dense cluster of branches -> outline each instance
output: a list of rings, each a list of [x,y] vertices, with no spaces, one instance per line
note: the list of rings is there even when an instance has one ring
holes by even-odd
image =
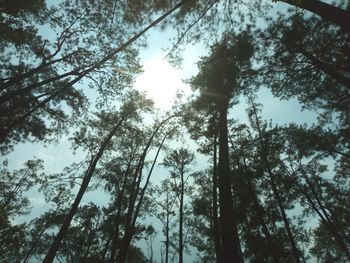
[[[350,262],[350,5],[345,0],[330,4],[316,0],[282,1],[207,0],[159,1],[114,1],[65,0],[55,4],[41,0],[6,0],[0,2],[0,149],[2,156],[0,180],[0,262],[7,262],[131,262],[157,262],[155,247],[160,248],[160,262],[185,262],[185,254],[191,254],[195,262],[307,262],[315,259],[319,262]],[[173,59],[179,58],[175,52],[190,42],[203,41],[209,45],[208,54],[199,60],[197,74],[187,81],[198,95],[167,113],[156,111],[152,102],[133,88],[133,80],[142,70],[138,56],[139,48],[145,44],[145,32],[158,25],[175,27],[178,37],[168,55]],[[27,160],[21,167],[14,168],[5,155],[16,153],[16,145],[31,142],[42,144],[58,143],[70,137],[73,150],[79,152],[80,160],[62,169],[60,173],[51,173],[40,159]],[[262,106],[257,101],[256,93],[262,87],[268,87],[275,98],[285,100],[296,97],[303,107],[317,114],[317,119],[303,125],[292,123],[282,125],[262,119]],[[33,216],[30,198],[33,192],[40,193],[51,206],[39,215]],[[246,122],[238,122],[234,107],[242,98],[247,101]],[[198,153],[175,145],[184,138],[198,144]],[[164,180],[151,180],[158,163],[168,175]],[[83,202],[84,194],[89,191],[100,197],[94,202]],[[207,164],[195,162],[196,155],[205,156]],[[146,242],[147,249],[141,249],[141,242]],[[287,11],[275,12],[279,8]]]

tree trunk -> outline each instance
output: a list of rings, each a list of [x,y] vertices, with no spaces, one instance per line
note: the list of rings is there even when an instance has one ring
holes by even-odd
[[[277,250],[276,245],[271,235],[267,225],[264,219],[264,209],[261,204],[260,204],[257,196],[251,181],[249,179],[248,186],[248,190],[253,199],[253,202],[256,215],[261,225],[263,234],[264,234],[270,249],[270,254],[274,263],[280,262]]]
[[[109,244],[110,244],[113,238],[113,233],[111,230],[108,237],[108,239],[105,244],[101,254],[101,261],[104,262],[105,262],[105,259],[109,248]]]
[[[252,198],[253,199],[254,211],[261,225],[263,234],[264,234],[269,246],[270,252],[270,254],[272,258],[272,263],[276,263],[280,262],[276,244],[272,237],[267,224],[266,223],[264,217],[265,212],[263,207],[260,203],[257,195],[255,189],[254,184],[250,176],[247,176],[247,182],[246,187],[248,192]],[[234,146],[234,144],[231,138],[230,139],[231,145],[233,151],[234,151],[238,168],[240,169],[240,167],[245,170],[249,170],[247,164],[245,160],[245,151],[243,147],[241,147],[241,149],[240,153],[238,153]],[[240,163],[239,154],[240,154],[243,160],[243,166],[240,165]]]
[[[129,115],[132,112],[129,112],[118,122],[116,126],[114,126],[112,130],[103,142],[98,152],[90,162],[90,164],[86,172],[84,177],[77,195],[72,205],[70,210],[63,223],[50,248],[43,261],[43,263],[52,263],[56,255],[58,249],[64,237],[77,210],[81,200],[89,184],[98,161],[101,157],[105,149],[106,149],[112,138],[120,126]]]
[[[32,255],[35,251],[38,244],[42,236],[49,227],[50,226],[46,225],[45,226],[39,234],[36,238],[32,243],[29,251],[23,260],[23,263],[27,263],[30,259]]]
[[[115,261],[116,254],[119,236],[119,231],[121,215],[122,206],[123,202],[122,200],[124,196],[124,192],[126,188],[127,180],[128,176],[130,172],[131,168],[132,157],[131,157],[128,163],[128,165],[126,171],[124,175],[124,179],[122,185],[122,189],[118,191],[117,202],[117,213],[114,224],[113,235],[112,233],[111,253],[109,262],[112,263]]]
[[[290,226],[289,221],[285,212],[285,209],[280,195],[273,177],[274,176],[272,173],[270,168],[268,168],[270,183],[273,193],[274,196],[278,204],[279,209],[281,213],[284,224],[287,232],[287,236],[289,240],[292,249],[292,253],[295,261],[296,263],[300,263],[300,257],[298,249],[297,249],[293,234]]]
[[[321,221],[333,236],[335,241],[339,247],[345,254],[350,262],[350,252],[345,240],[341,232],[342,232],[338,225],[332,220],[331,215],[327,211],[323,204],[318,196],[313,184],[312,184],[302,166],[299,159],[299,165],[302,175],[306,182],[308,188],[311,192],[311,197],[305,188],[297,182],[298,187],[310,203],[312,209],[317,213],[321,220]],[[297,181],[297,176],[293,173],[296,181]],[[319,207],[318,209],[317,204]]]
[[[295,262],[298,263],[300,262],[300,257],[298,249],[297,249],[293,234],[290,226],[280,194],[274,179],[274,175],[271,168],[270,163],[267,156],[268,156],[268,151],[265,143],[263,139],[262,131],[261,130],[259,120],[256,111],[255,105],[253,103],[252,107],[257,129],[259,135],[259,139],[261,150],[261,157],[266,170],[267,170],[269,177],[269,182],[274,196],[278,204],[279,209],[285,226],[287,232],[287,236],[291,246],[292,250],[292,254]]]
[[[179,263],[183,263],[183,210],[184,192],[184,172],[182,169],[180,176],[181,181],[180,192],[180,196],[179,213]]]
[[[309,60],[310,60],[313,65],[330,77],[339,83],[347,87],[348,88],[350,88],[350,79],[340,73],[336,70],[332,68],[332,66],[320,60],[302,47],[298,45],[295,45],[296,49]],[[350,23],[349,26],[350,28]]]
[[[87,247],[85,251],[84,255],[81,261],[82,262],[86,262],[90,252],[91,247],[95,240],[94,236],[95,230],[96,232],[99,226],[100,216],[101,215],[99,215],[97,220],[95,229],[93,229],[93,226],[90,230],[90,232],[87,238],[87,243],[88,241]]]
[[[223,261],[225,263],[237,263],[241,261],[237,225],[234,212],[231,188],[230,176],[228,144],[227,117],[228,101],[222,101],[219,111],[219,156],[218,167],[219,189],[220,218],[221,228],[222,253]]]
[[[166,222],[166,226],[165,234],[166,238],[165,243],[165,263],[169,263],[169,227],[170,219],[169,215],[170,215],[169,207],[169,203],[168,192],[167,193],[167,202],[166,200],[167,207]]]
[[[134,227],[135,221],[136,223],[136,218],[134,212],[135,206],[136,201],[139,190],[141,179],[139,175],[141,175],[142,170],[145,158],[148,151],[155,136],[161,127],[169,120],[175,117],[174,115],[169,117],[164,120],[158,125],[150,138],[147,143],[145,147],[138,163],[135,173],[135,178],[133,182],[134,186],[134,191],[130,197],[126,219],[124,236],[122,242],[118,259],[119,263],[125,263],[130,246],[132,238]],[[138,214],[139,206],[142,204],[138,203],[136,210]],[[148,177],[148,181],[152,171],[151,170]],[[159,151],[156,155],[158,156]],[[166,135],[164,138],[165,139]],[[133,216],[134,213],[134,217]]]
[[[295,6],[299,7],[317,15],[324,19],[339,25],[342,29],[346,31],[350,31],[350,12],[324,2],[316,0],[279,0],[279,1]]]
[[[350,262],[350,253],[346,243],[345,243],[343,238],[339,232],[338,228],[334,224],[329,218],[326,212],[323,208],[319,209],[314,201],[311,197],[303,187],[303,186],[298,183],[297,182],[298,187],[310,204],[311,208],[315,211],[318,216],[320,217],[321,221],[330,233],[333,235],[334,239],[338,246],[345,254],[349,260]]]
[[[217,146],[217,135],[214,136],[213,149],[213,187],[212,192],[213,198],[212,196],[212,200],[213,228],[213,233],[215,245],[216,259],[216,263],[221,263],[222,261],[222,250],[221,252],[222,246],[221,248],[220,232],[218,220],[218,216],[217,197]]]

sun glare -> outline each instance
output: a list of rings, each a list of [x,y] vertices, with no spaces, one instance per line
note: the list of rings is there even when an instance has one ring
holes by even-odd
[[[187,97],[190,93],[190,86],[182,82],[183,76],[180,70],[174,68],[165,60],[161,58],[154,58],[156,59],[147,60],[144,64],[144,73],[137,77],[135,84],[135,88],[140,91],[145,91],[148,97],[154,101],[156,107],[165,110],[169,110],[175,101],[177,92],[184,94],[183,99]]]

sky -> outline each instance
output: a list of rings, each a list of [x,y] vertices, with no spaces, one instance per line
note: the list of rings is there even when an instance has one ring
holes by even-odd
[[[206,50],[203,45],[199,44],[186,46],[183,54],[184,60],[181,69],[176,69],[169,64],[164,58],[166,54],[165,49],[171,48],[171,43],[169,40],[173,34],[173,30],[161,31],[157,29],[152,29],[148,34],[148,43],[147,47],[140,50],[141,62],[144,68],[144,73],[137,77],[135,83],[135,88],[142,91],[147,91],[150,97],[154,99],[156,106],[164,110],[168,110],[171,106],[171,102],[174,98],[177,89],[182,90],[187,97],[191,92],[191,88],[182,81],[196,74],[198,70],[196,64],[200,57],[206,54]],[[57,144],[52,144],[45,146],[41,144],[27,143],[17,145],[12,153],[7,156],[11,168],[20,168],[24,162],[31,158],[39,158],[44,160],[46,171],[51,173],[60,172],[73,161],[81,161],[85,156],[81,151],[73,155],[68,137],[63,136]],[[295,98],[288,101],[281,101],[280,99],[274,98],[268,88],[264,87],[257,92],[257,102],[263,104],[262,117],[266,120],[272,119],[275,124],[286,124],[293,122],[298,124],[311,123],[316,120],[316,114],[306,110],[302,111],[301,106]],[[41,194],[36,191],[36,189],[32,189],[28,194],[33,207],[33,211],[30,217],[35,217],[48,209],[51,206],[45,202]],[[242,122],[247,122],[247,115],[245,111],[247,104],[244,97],[242,97],[239,104],[233,107],[230,111],[229,116]],[[91,192],[84,195],[82,203],[99,200],[102,205],[106,199],[106,195],[102,193]],[[154,180],[158,181],[166,176],[167,172],[158,166],[153,175]],[[155,249],[154,247],[155,258],[159,261],[160,253],[159,244],[162,237],[160,232],[155,240]],[[207,159],[199,155],[196,161],[197,169],[207,166]],[[187,138],[187,146],[195,152],[197,146]],[[192,262],[193,256],[185,255],[185,262]],[[160,227],[160,221],[154,218],[153,224]],[[146,255],[148,255],[145,244],[139,243],[143,248]],[[18,222],[27,220],[27,218],[19,218]],[[179,147],[181,143],[175,144],[174,147]]]

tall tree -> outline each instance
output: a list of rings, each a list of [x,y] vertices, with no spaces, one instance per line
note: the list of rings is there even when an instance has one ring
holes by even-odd
[[[161,182],[161,186],[159,187],[156,186],[152,188],[150,192],[151,198],[151,203],[154,204],[154,209],[150,212],[160,220],[163,226],[162,231],[164,235],[165,241],[161,241],[164,242],[164,262],[169,263],[171,243],[170,237],[171,231],[172,220],[175,215],[175,208],[177,197],[172,190],[173,186],[172,180],[169,178],[167,178]],[[161,262],[163,262],[163,255],[161,255]]]
[[[206,101],[204,104],[213,104],[218,113],[219,154],[218,167],[219,189],[220,217],[221,229],[222,250],[224,262],[241,262],[241,256],[237,226],[237,220],[233,205],[231,189],[230,170],[229,164],[227,114],[232,97],[237,96],[241,93],[242,88],[244,85],[244,77],[248,76],[251,72],[250,65],[250,59],[254,53],[254,49],[251,43],[249,34],[245,32],[240,35],[233,37],[226,37],[222,41],[211,48],[211,56],[203,58],[199,65],[200,73],[191,79],[191,84],[194,88],[198,88],[201,94],[200,100]]]
[[[118,259],[121,262],[125,262],[127,257],[135,228],[138,215],[141,206],[143,202],[143,198],[146,190],[160,151],[166,138],[168,135],[168,133],[165,134],[159,146],[155,157],[153,161],[152,166],[146,178],[146,181],[143,187],[141,185],[143,170],[145,164],[148,151],[151,149],[153,141],[155,137],[165,125],[168,121],[175,117],[174,115],[167,117],[159,123],[156,123],[154,129],[150,131],[150,134],[143,149],[139,158],[138,157],[137,165],[135,169],[132,184],[132,188],[130,197],[128,201],[127,215],[126,216],[124,234],[121,243]],[[111,256],[111,261],[114,260]]]
[[[183,242],[184,233],[183,229],[184,225],[184,202],[186,183],[189,176],[185,177],[185,174],[189,172],[188,166],[194,161],[194,154],[183,148],[170,152],[163,160],[163,165],[172,169],[171,174],[172,179],[174,180],[178,199],[179,199],[179,232],[178,230],[179,242],[178,246],[179,252],[179,263],[183,263],[183,259],[184,241]],[[179,182],[175,182],[177,178],[179,178]]]
[[[81,200],[88,186],[96,167],[97,163],[110,143],[112,138],[123,123],[125,121],[129,118],[136,114],[139,107],[136,102],[126,103],[121,111],[121,113],[118,122],[115,124],[102,142],[100,147],[98,149],[97,153],[93,155],[90,162],[82,181],[80,188],[69,212],[48,252],[47,253],[43,262],[52,262],[54,259],[61,242],[77,210]],[[147,105],[141,104],[141,108],[146,109]]]

